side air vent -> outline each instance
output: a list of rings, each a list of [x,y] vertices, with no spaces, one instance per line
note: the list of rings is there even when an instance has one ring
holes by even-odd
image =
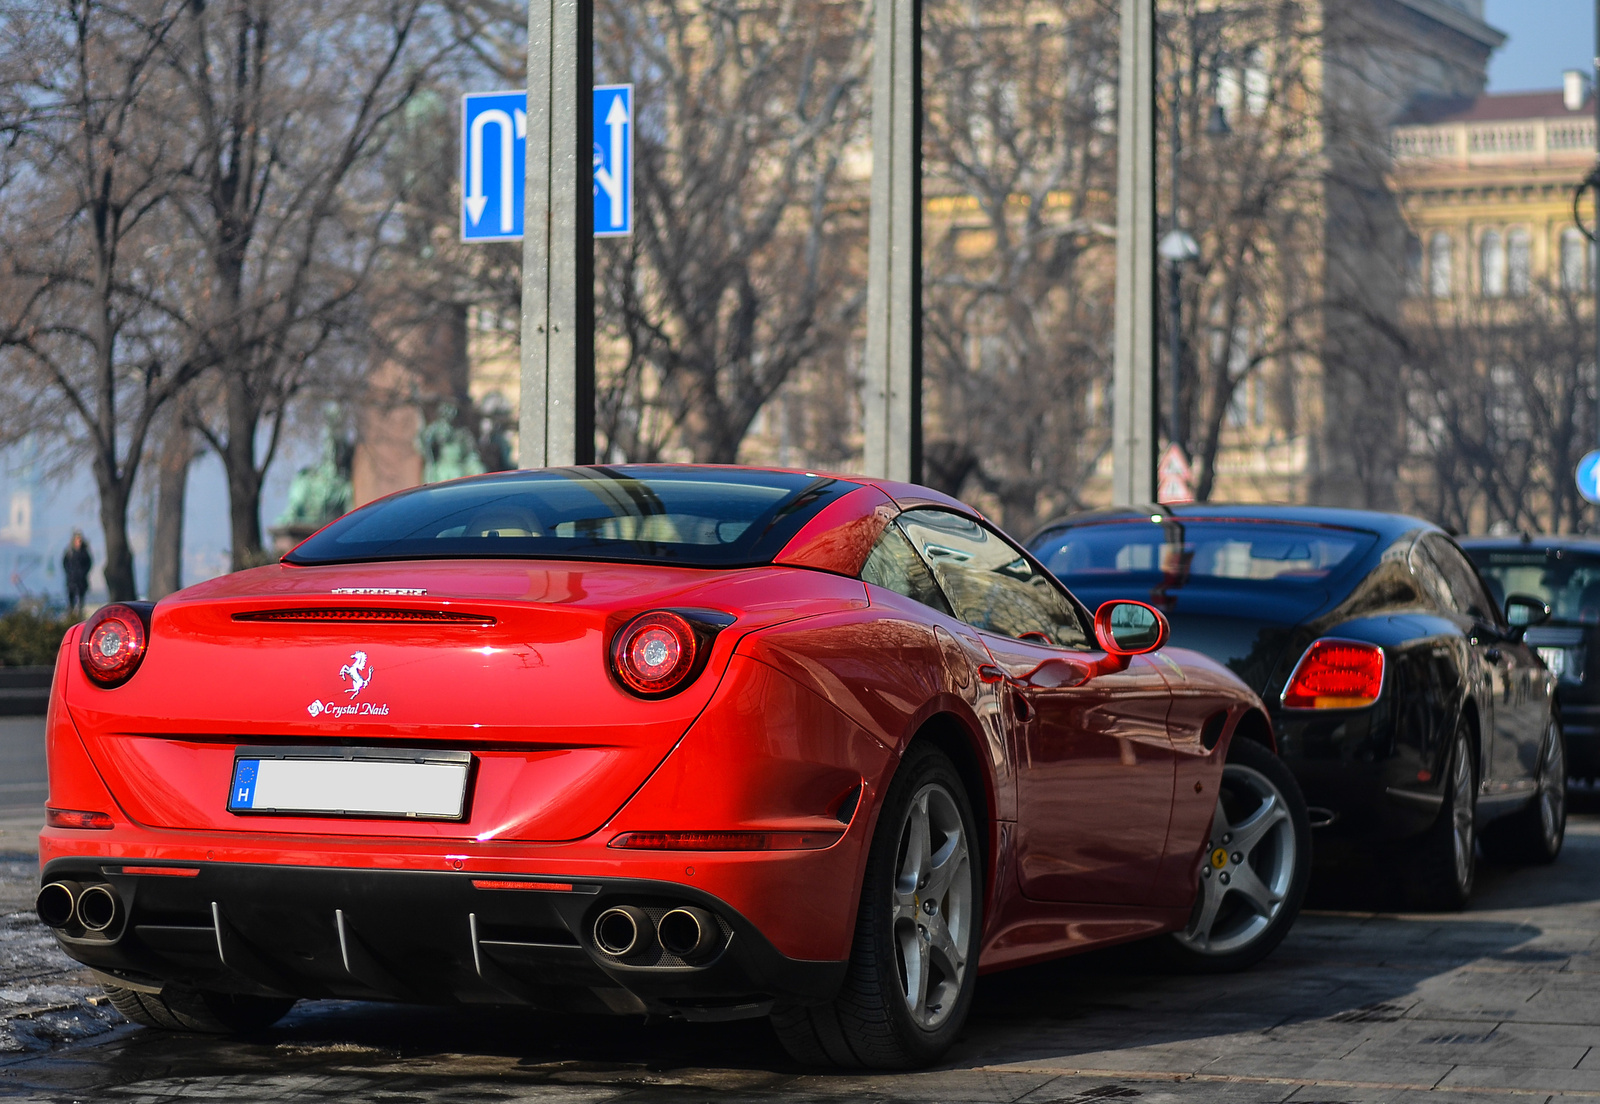
[[[347,607],[317,607],[252,611],[234,614],[233,620],[243,622],[326,623],[330,622],[375,623],[492,625],[497,622],[494,617],[475,613],[439,610]]]

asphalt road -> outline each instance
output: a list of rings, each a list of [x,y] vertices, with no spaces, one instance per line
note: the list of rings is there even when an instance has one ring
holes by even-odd
[[[0,717],[0,820],[37,814],[46,797],[46,769],[44,747],[44,717]]]
[[[1084,1104],[1112,1100],[1333,1104],[1600,1098],[1600,797],[1583,795],[1561,861],[1545,869],[1485,868],[1473,909],[1446,916],[1320,910],[1304,915],[1284,945],[1260,967],[1235,977],[1176,977],[1154,972],[1137,946],[983,978],[967,1033],[940,1069],[908,1074],[843,1074],[802,1070],[787,1059],[763,1023],[647,1027],[624,1021],[489,1009],[449,1010],[339,1002],[303,1003],[275,1029],[246,1041],[174,1036],[123,1025],[26,911],[36,870],[25,854],[0,855],[0,1097],[42,1101],[382,1101],[394,1104],[529,1100],[594,1104],[643,1101],[1004,1101],[1025,1104]],[[1374,871],[1374,902],[1385,880]]]

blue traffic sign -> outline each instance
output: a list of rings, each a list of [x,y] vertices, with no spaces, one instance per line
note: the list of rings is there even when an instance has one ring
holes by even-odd
[[[525,91],[469,94],[463,97],[462,145],[462,239],[468,241],[505,241],[521,239],[523,231],[527,115]]]
[[[1577,488],[1581,496],[1591,503],[1600,504],[1600,450],[1594,450],[1586,454],[1579,462],[1575,475]]]
[[[461,237],[468,242],[513,241],[523,238],[527,116],[525,91],[466,94],[462,106]],[[596,86],[593,91],[594,235],[619,236],[632,233],[633,201],[633,89],[631,85]]]
[[[595,236],[624,236],[632,233],[633,156],[633,89],[631,85],[596,86],[593,99],[594,230]]]

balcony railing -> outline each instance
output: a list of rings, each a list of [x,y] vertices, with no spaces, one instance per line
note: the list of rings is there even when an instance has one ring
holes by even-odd
[[[1393,156],[1397,162],[1445,162],[1464,167],[1512,162],[1529,163],[1564,162],[1585,157],[1596,149],[1596,122],[1591,118],[1541,119],[1487,123],[1468,123],[1398,127],[1393,130],[1391,138]]]

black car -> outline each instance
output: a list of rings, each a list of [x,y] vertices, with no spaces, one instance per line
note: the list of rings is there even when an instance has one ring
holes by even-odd
[[[1600,775],[1600,538],[1575,536],[1544,536],[1536,537],[1469,537],[1460,542],[1474,560],[1493,594],[1520,593],[1538,597],[1553,609],[1550,621],[1528,630],[1526,642],[1537,650],[1557,680],[1558,707],[1567,746],[1569,776],[1594,782]]]
[[[1499,856],[1527,862],[1552,862],[1563,844],[1566,813],[1565,746],[1554,709],[1554,678],[1525,636],[1529,625],[1543,621],[1549,610],[1538,596],[1513,595],[1497,603],[1465,553],[1442,529],[1420,519],[1390,514],[1305,507],[1196,505],[1098,510],[1048,524],[1028,542],[1029,549],[1091,607],[1113,596],[1145,600],[1167,612],[1176,645],[1198,650],[1227,665],[1265,699],[1272,713],[1279,751],[1300,781],[1323,841],[1398,865],[1409,901],[1418,907],[1462,908],[1473,886],[1477,839]]]

